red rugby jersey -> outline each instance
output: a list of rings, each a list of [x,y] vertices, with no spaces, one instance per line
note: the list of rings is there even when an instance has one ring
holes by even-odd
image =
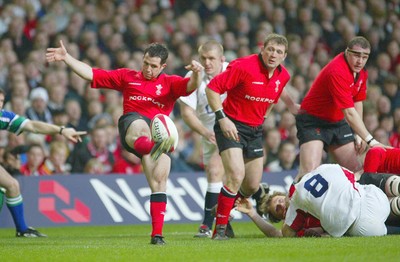
[[[321,70],[301,104],[301,110],[303,110],[309,114],[330,122],[337,122],[345,118],[342,109],[354,107],[355,102],[366,100],[366,94],[368,74],[365,69],[361,70],[355,79],[351,70],[345,59],[344,53],[337,55],[337,56]]]
[[[123,95],[123,108],[124,114],[131,112],[137,112],[151,119],[158,113],[169,115],[171,112],[177,99],[181,96],[186,96],[191,94],[187,92],[187,84],[190,78],[185,78],[175,75],[160,74],[155,80],[146,80],[141,72],[125,68],[114,70],[93,69],[93,80],[91,84],[92,88],[106,88],[120,91]]]
[[[369,149],[366,155],[364,163],[364,172],[377,173],[375,172],[383,173],[400,174],[400,148],[388,148],[374,147]]]
[[[237,59],[231,62],[225,71],[213,78],[208,85],[210,89],[220,94],[227,92],[227,97],[223,103],[224,112],[231,118],[251,126],[258,126],[263,123],[265,114],[267,110],[272,103],[277,103],[282,92],[290,77],[288,71],[281,65],[275,70],[271,79],[268,78],[268,71],[259,55],[254,54],[249,56]]]

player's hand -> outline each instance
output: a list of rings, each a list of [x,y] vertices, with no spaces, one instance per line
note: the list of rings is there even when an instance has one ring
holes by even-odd
[[[243,198],[239,197],[235,202],[235,208],[236,210],[245,214],[249,214],[252,210],[253,209],[253,205],[252,204],[248,198]]]
[[[309,229],[305,229],[304,232],[304,237],[321,237],[321,234],[315,230],[310,228]]]
[[[47,62],[63,61],[65,60],[67,55],[67,51],[64,45],[63,44],[62,40],[60,40],[60,47],[56,48],[47,48],[46,53],[46,58]]]
[[[82,142],[82,140],[81,136],[85,135],[88,133],[85,131],[77,131],[73,128],[64,128],[62,131],[62,135],[66,137],[69,140],[75,143],[80,142]]]
[[[209,130],[208,130],[206,134],[204,136],[205,139],[211,143],[215,145],[216,145],[216,142],[215,133]]]
[[[224,117],[224,118],[218,120],[222,131],[224,136],[229,139],[235,140],[235,141],[239,142],[239,137],[237,129],[235,125],[228,117]]]
[[[361,155],[366,149],[367,147],[367,143],[361,139],[358,135],[355,135],[355,149],[357,153],[357,154]]]
[[[374,139],[370,142],[369,146],[372,148],[375,147],[390,148],[394,148],[391,146],[385,145]]]
[[[196,73],[202,72],[204,69],[204,68],[198,61],[194,60],[192,60],[190,65],[185,66],[185,69],[190,70]]]

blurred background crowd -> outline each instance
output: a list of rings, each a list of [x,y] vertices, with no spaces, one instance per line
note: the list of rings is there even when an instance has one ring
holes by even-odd
[[[371,43],[371,53],[367,66],[369,73],[368,96],[364,104],[364,120],[368,129],[379,142],[396,147],[400,146],[400,0],[205,0],[199,1],[171,0],[0,0],[0,87],[7,92],[5,108],[32,119],[89,131],[83,143],[71,144],[60,135],[48,136],[29,134],[14,135],[5,131],[0,132],[0,162],[13,175],[41,175],[85,173],[92,174],[142,174],[139,158],[123,150],[119,143],[117,121],[122,112],[122,97],[117,91],[91,89],[89,83],[69,71],[63,63],[46,64],[45,59],[46,48],[59,46],[59,40],[63,41],[71,55],[96,67],[111,69],[125,67],[141,70],[142,51],[151,41],[165,44],[170,52],[165,73],[184,76],[186,72],[184,66],[197,57],[197,46],[210,38],[220,41],[224,47],[227,61],[258,52],[267,34],[274,32],[285,35],[290,43],[285,65],[291,73],[291,80],[287,88],[293,99],[300,103],[314,79],[324,65],[338,53],[344,51],[348,40],[358,35],[366,37]],[[279,102],[264,125],[265,157],[265,172],[292,170],[298,167],[298,146],[294,116],[286,110],[284,103]],[[184,125],[177,105],[172,116],[180,133],[180,142],[178,148],[172,155],[172,172],[202,171],[200,137]]]

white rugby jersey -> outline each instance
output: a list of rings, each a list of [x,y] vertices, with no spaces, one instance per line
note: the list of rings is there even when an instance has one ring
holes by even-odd
[[[339,237],[345,234],[345,233],[360,214],[362,197],[364,194],[364,188],[355,182],[354,174],[348,170],[336,164],[324,164],[304,176],[299,183],[295,184],[295,190],[291,197],[290,204],[285,217],[285,223],[296,231],[301,228],[305,217],[309,214],[319,219],[324,230],[334,237]]]
[[[202,82],[199,88],[188,96],[178,98],[182,102],[194,109],[199,119],[203,124],[206,128],[212,130],[215,123],[215,115],[208,103],[205,90],[207,86],[211,79],[205,74],[203,74]],[[227,68],[228,64],[227,62],[223,62],[223,72]],[[226,98],[226,94],[221,94],[221,102]],[[189,77],[192,73],[191,71],[184,77]]]

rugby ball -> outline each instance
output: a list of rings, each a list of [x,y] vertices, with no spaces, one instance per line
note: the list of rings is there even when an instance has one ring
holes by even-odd
[[[154,142],[160,142],[168,138],[172,138],[173,142],[173,148],[171,148],[170,152],[174,151],[177,147],[179,139],[178,132],[176,127],[172,119],[169,117],[163,114],[158,114],[156,115],[155,115],[151,122],[150,126],[152,138]]]

